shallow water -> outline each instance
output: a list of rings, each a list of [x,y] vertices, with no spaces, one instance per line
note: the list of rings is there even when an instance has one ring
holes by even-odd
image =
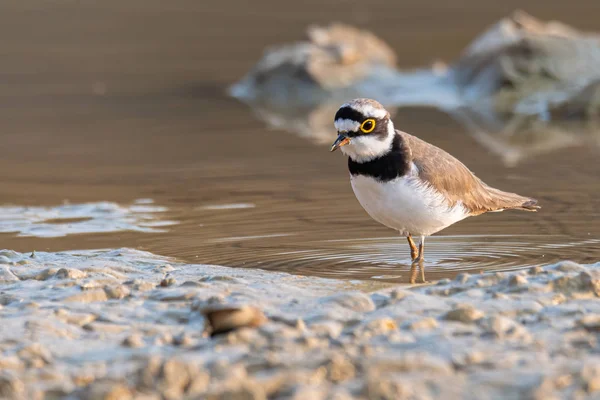
[[[193,262],[268,269],[325,277],[366,278],[398,282],[408,281],[410,270],[406,241],[369,219],[351,193],[344,157],[328,153],[327,133],[306,134],[298,120],[279,119],[279,129],[266,123],[264,115],[227,96],[224,90],[250,68],[266,46],[300,39],[307,24],[340,20],[372,30],[395,48],[401,68],[425,65],[439,57],[450,60],[485,27],[523,3],[481,6],[469,1],[460,9],[422,2],[400,6],[382,2],[340,7],[338,2],[315,3],[299,12],[263,1],[248,13],[233,2],[205,5],[187,0],[173,3],[145,2],[143,7],[108,0],[101,5],[44,7],[42,2],[27,9],[16,3],[0,12],[0,36],[9,56],[0,68],[3,83],[0,128],[4,152],[0,160],[0,206],[58,207],[66,200],[73,204],[113,202],[126,207],[141,198],[153,198],[155,207],[167,207],[153,222],[176,221],[176,225],[160,226],[161,232],[120,231],[71,234],[59,237],[20,237],[18,230],[2,229],[0,247],[22,251],[132,247]],[[453,153],[490,185],[538,198],[543,208],[540,213],[501,212],[465,220],[426,241],[426,279],[449,277],[463,271],[507,270],[569,259],[584,263],[600,260],[599,179],[600,130],[593,126],[541,127],[532,135],[502,127],[491,133],[469,118],[413,106],[396,111],[395,125]],[[565,4],[529,1],[526,10],[541,18],[557,18],[585,30],[598,28],[584,1]],[[35,28],[23,31],[20,27],[25,23]]]

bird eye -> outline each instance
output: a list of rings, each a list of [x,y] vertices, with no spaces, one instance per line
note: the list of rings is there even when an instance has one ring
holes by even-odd
[[[360,129],[363,133],[369,133],[373,131],[375,129],[376,123],[374,119],[367,119],[361,124]]]

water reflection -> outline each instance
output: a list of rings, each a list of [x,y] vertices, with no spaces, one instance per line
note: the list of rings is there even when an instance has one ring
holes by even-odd
[[[429,104],[429,106],[446,113],[463,127],[464,132],[474,138],[480,146],[498,157],[506,167],[514,167],[524,160],[530,160],[535,157],[571,147],[593,146],[600,148],[600,119],[594,118],[583,120],[541,120],[536,116],[516,114],[510,115],[500,115],[489,109],[479,109],[463,107],[452,108]],[[342,101],[335,102],[329,101],[309,107],[277,107],[264,104],[248,103],[256,117],[265,123],[268,127],[293,133],[319,145],[329,145],[336,134],[332,120]],[[386,105],[392,116],[401,108],[406,107],[422,106],[419,101],[414,102],[412,98],[401,104]]]

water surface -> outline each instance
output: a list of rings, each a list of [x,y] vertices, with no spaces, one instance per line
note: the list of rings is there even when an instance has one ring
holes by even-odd
[[[41,1],[26,8],[19,3],[1,6],[0,35],[6,58],[0,69],[2,80],[0,123],[3,153],[0,159],[0,205],[53,208],[67,200],[73,204],[113,202],[126,207],[141,198],[153,200],[156,207],[167,207],[158,220],[178,222],[153,232],[122,231],[73,234],[53,238],[23,237],[9,229],[0,234],[1,247],[21,251],[132,247],[191,262],[276,270],[309,275],[404,282],[411,275],[406,241],[370,219],[357,202],[349,185],[346,162],[340,153],[328,153],[328,141],[298,134],[285,118],[278,129],[267,124],[255,111],[226,95],[227,86],[242,76],[259,57],[265,46],[300,39],[307,24],[339,20],[370,29],[396,48],[401,68],[425,65],[439,57],[450,61],[478,32],[515,8],[517,4],[490,5],[468,0],[459,8],[435,2],[365,2],[314,2],[306,6],[274,6],[275,2],[259,2],[250,12],[231,1],[205,4],[190,1],[129,3],[107,1],[99,5],[55,4],[52,8]],[[600,131],[589,125],[538,130],[534,136],[504,129],[492,135],[461,119],[432,109],[412,107],[395,111],[395,125],[451,152],[490,185],[538,198],[543,208],[539,213],[503,212],[472,218],[451,227],[426,241],[426,279],[450,278],[460,272],[515,269],[569,259],[584,263],[600,260],[599,194],[600,190]],[[556,3],[533,1],[525,10],[541,18],[557,18],[583,29],[594,30],[596,21],[586,10],[588,2]]]

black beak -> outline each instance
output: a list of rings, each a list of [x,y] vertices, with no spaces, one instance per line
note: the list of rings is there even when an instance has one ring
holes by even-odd
[[[345,133],[339,133],[337,138],[335,141],[332,145],[330,151],[332,152],[336,150],[340,147],[344,146],[350,143],[350,139],[346,135]]]

